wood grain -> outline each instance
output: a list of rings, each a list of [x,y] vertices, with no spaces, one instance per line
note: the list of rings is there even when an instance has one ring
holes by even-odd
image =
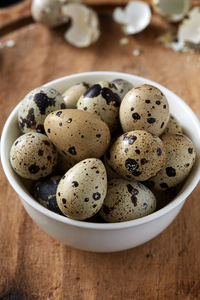
[[[188,199],[182,211],[173,223],[160,235],[151,241],[139,247],[119,253],[101,254],[84,252],[67,247],[54,240],[38,228],[25,212],[17,196],[8,183],[1,168],[0,197],[0,299],[54,299],[85,300],[124,299],[129,300],[136,299],[143,300],[162,299],[198,300],[200,296],[200,258],[199,254],[200,240],[200,233],[199,229],[200,219],[199,185]],[[1,37],[0,42],[12,39],[16,42],[14,47],[0,49],[0,109],[1,113],[0,124],[1,131],[10,112],[28,91],[50,80],[66,75],[79,72],[99,70],[121,71],[143,76],[159,82],[175,92],[185,100],[200,118],[200,103],[199,99],[200,89],[200,63],[198,54],[177,53],[165,48],[156,42],[156,37],[168,27],[158,18],[154,16],[151,26],[140,34],[129,37],[129,45],[121,46],[118,40],[124,36],[119,25],[114,23],[106,12],[100,16],[102,34],[100,39],[97,43],[86,49],[77,49],[67,44],[62,38],[63,28],[51,31],[42,25],[27,26]],[[132,51],[136,48],[142,48],[142,54],[137,57],[133,56]]]

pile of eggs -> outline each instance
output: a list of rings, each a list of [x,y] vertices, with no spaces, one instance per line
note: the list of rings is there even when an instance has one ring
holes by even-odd
[[[30,191],[38,202],[52,211],[76,220],[97,220],[94,216],[98,217],[101,222],[120,222],[136,219],[147,215],[162,207],[167,194],[168,199],[172,192],[176,191],[189,174],[195,161],[195,151],[192,141],[183,133],[182,128],[178,121],[170,114],[168,102],[163,92],[154,86],[146,84],[135,87],[128,81],[121,79],[116,79],[111,82],[103,81],[92,84],[83,81],[70,87],[61,95],[57,90],[43,86],[28,93],[21,102],[18,112],[18,122],[22,135],[15,140],[10,150],[10,162],[15,172],[24,179],[31,180]]]

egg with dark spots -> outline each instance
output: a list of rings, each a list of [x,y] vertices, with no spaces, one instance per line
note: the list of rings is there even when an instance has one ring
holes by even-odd
[[[112,223],[119,222],[128,221],[143,217],[152,213],[156,210],[156,199],[153,193],[145,186],[139,182],[135,181],[129,181],[121,179],[114,179],[108,182],[108,187],[107,194],[102,207],[99,213],[102,218],[107,222]]]
[[[118,78],[112,81],[119,91],[119,93],[122,101],[123,97],[127,94],[127,92],[133,88],[133,84],[126,80],[124,79]]]
[[[125,179],[131,180],[136,179],[134,180],[144,181],[153,176],[156,175],[165,163],[165,148],[160,138],[148,132],[141,130],[134,131],[128,132],[119,137],[111,146],[109,150],[109,156],[106,160],[108,164],[117,174],[121,176]]]
[[[86,82],[81,82],[76,84],[72,86],[71,86],[67,89],[65,91],[62,95],[66,106],[66,108],[76,108],[77,103],[80,97],[87,91],[90,86],[90,84]]]
[[[70,218],[77,220],[84,220],[93,216],[99,211],[102,205],[106,195],[107,189],[107,176],[105,168],[101,160],[94,158],[89,158],[80,162],[70,169],[61,179],[58,185],[56,199],[57,197],[57,202],[60,209],[63,213]]]
[[[156,190],[166,190],[176,186],[185,180],[189,174],[195,162],[196,154],[194,146],[192,142],[189,138],[182,134],[172,134],[168,133],[161,136],[162,140],[166,150],[166,162],[165,164],[155,177],[151,178],[150,181],[153,185]]]
[[[119,123],[119,108],[121,101],[120,93],[114,83],[106,81],[101,81],[96,84],[92,85],[80,98],[77,103],[77,107],[78,109],[94,113],[101,117],[102,120],[107,124],[111,131],[114,131],[118,127]]]
[[[57,163],[57,152],[54,146],[46,135],[35,132],[27,133],[20,136],[13,144],[11,148],[10,155],[10,161],[13,168],[17,174],[24,178],[35,180],[37,180],[51,174],[55,167]]]
[[[163,134],[168,133],[174,134],[179,133],[183,133],[183,130],[181,125],[177,119],[172,115],[170,115],[170,117],[164,132]]]
[[[49,138],[58,149],[67,156],[72,159],[73,162],[78,162],[84,159],[91,157],[99,158],[104,154],[110,142],[110,131],[106,123],[102,121],[98,115],[80,110],[70,109],[66,109],[50,113],[46,118],[44,123],[45,131]],[[62,122],[62,126],[58,125]]]
[[[61,211],[58,206],[56,199],[56,192],[58,184],[61,178],[61,176],[51,176],[53,177],[46,178],[37,182],[34,187],[34,195],[37,201],[46,208],[56,213],[63,215]]]
[[[40,133],[44,133],[44,121],[47,115],[51,112],[56,110],[65,108],[64,101],[60,93],[56,90],[52,88],[42,87],[33,90],[27,94],[21,102],[18,112],[18,122],[21,132],[26,133],[32,131],[38,132]]]
[[[160,89],[156,87],[146,84],[133,88],[125,95],[121,104],[119,113],[120,117],[120,122],[124,132],[135,130],[144,130],[149,132],[158,136],[163,133],[167,125],[169,118],[169,107],[167,99]]]

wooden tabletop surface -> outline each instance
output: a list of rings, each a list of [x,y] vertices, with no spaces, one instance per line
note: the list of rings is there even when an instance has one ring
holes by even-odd
[[[178,299],[183,300],[200,299],[200,203],[199,199],[200,184],[194,191],[188,199],[181,212],[172,224],[160,235],[146,244],[124,252],[103,254],[85,252],[68,247],[55,240],[39,229],[26,213],[19,199],[7,181],[1,167],[0,172],[1,179],[0,184],[0,299],[13,299],[17,300],[30,299],[105,300],[109,299],[146,300]],[[200,61],[199,54],[185,53],[177,53],[156,42],[156,38],[165,31],[168,25],[157,16],[153,16],[151,24],[146,30],[137,35],[128,37],[129,44],[120,46],[119,40],[124,36],[119,25],[112,20],[110,7],[96,5],[96,9],[100,11],[101,37],[97,43],[86,49],[78,49],[66,43],[63,38],[64,28],[50,30],[44,26],[38,24],[34,24],[30,16],[30,0],[8,9],[0,10],[0,42],[11,40],[16,44],[12,47],[3,47],[0,51],[0,126],[1,130],[9,114],[14,107],[22,98],[30,90],[56,78],[73,73],[98,70],[108,70],[126,72],[146,77],[164,85],[175,92],[186,101],[200,119]],[[133,49],[141,48],[141,55],[136,57],[132,53]]]

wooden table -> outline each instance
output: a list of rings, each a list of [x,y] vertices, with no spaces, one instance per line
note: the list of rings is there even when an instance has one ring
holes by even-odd
[[[90,253],[70,248],[53,239],[39,229],[32,221],[24,210],[17,196],[8,183],[1,168],[0,195],[0,299],[70,299],[90,300],[125,299],[153,300],[174,299],[187,300],[200,299],[200,257],[199,253],[200,243],[200,203],[199,199],[200,185],[195,189],[177,218],[164,232],[151,241],[139,247],[124,252],[105,254]],[[10,112],[28,91],[50,80],[66,75],[78,72],[101,70],[121,71],[143,76],[159,82],[175,92],[189,104],[196,114],[200,117],[200,63],[199,54],[177,53],[157,43],[156,39],[168,26],[157,16],[153,17],[151,25],[140,34],[128,37],[129,43],[123,46],[119,43],[120,38],[124,37],[119,25],[113,22],[110,13],[112,8],[95,6],[100,13],[101,37],[97,43],[86,49],[78,49],[66,43],[63,38],[64,28],[52,30],[38,24],[32,25],[29,8],[30,0],[26,3],[0,12],[0,42],[14,40],[15,46],[11,48],[5,47],[0,50],[0,122],[1,130]],[[141,56],[133,56],[132,51],[138,48],[142,49]]]

